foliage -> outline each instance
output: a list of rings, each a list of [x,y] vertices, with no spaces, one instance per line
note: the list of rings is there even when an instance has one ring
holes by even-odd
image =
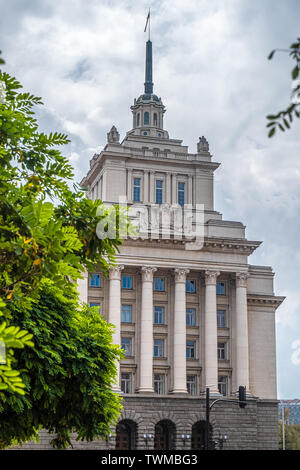
[[[29,393],[25,395],[0,394],[0,411],[1,415],[0,438],[0,448],[25,441],[37,435],[40,426],[57,435],[52,444],[58,448],[64,448],[70,445],[70,432],[74,431],[79,439],[88,441],[101,437],[106,438],[110,431],[110,426],[119,416],[121,406],[119,396],[111,391],[111,380],[115,373],[114,361],[120,359],[121,351],[119,347],[112,344],[111,326],[99,315],[96,307],[79,309],[74,297],[74,287],[70,286],[64,293],[51,281],[44,281],[40,289],[40,296],[38,302],[33,302],[30,311],[22,312],[17,302],[12,301],[9,306],[12,318],[11,322],[18,327],[33,332],[35,340],[35,348],[27,348],[20,353],[16,353],[19,367],[24,370],[22,377]]]
[[[300,118],[300,81],[298,81],[293,88],[291,98],[291,103],[286,109],[275,114],[268,115],[267,118],[270,122],[266,125],[269,129],[268,137],[272,137],[275,133],[277,128],[284,132],[286,129],[290,129],[293,118]],[[289,49],[278,49],[272,50],[268,57],[269,60],[271,60],[276,52],[279,51],[288,53],[296,63],[293,68],[291,74],[292,81],[298,78],[300,71],[300,38],[297,38],[297,41],[290,46]]]
[[[288,450],[300,450],[300,427],[299,425],[293,424],[287,425],[286,423],[285,428],[285,449]],[[282,427],[282,425],[280,422],[279,429],[279,449],[283,449]]]

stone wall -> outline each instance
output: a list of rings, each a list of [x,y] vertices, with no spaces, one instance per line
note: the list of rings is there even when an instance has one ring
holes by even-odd
[[[217,440],[220,435],[226,435],[227,439],[223,445],[223,449],[244,450],[276,450],[278,446],[278,416],[277,401],[249,399],[246,408],[242,410],[236,403],[226,402],[218,402],[211,411],[211,423],[213,431],[213,440]],[[181,435],[192,435],[192,427],[196,422],[205,420],[205,402],[204,398],[194,397],[164,396],[160,397],[134,395],[124,398],[124,408],[120,420],[130,420],[137,424],[136,449],[152,450],[154,445],[154,438],[145,443],[144,434],[155,436],[155,425],[162,420],[168,420],[175,424],[176,430],[174,442],[174,447],[179,450],[189,450],[191,446],[191,439],[184,442]],[[115,437],[112,430],[112,436],[106,441],[99,440],[87,443],[73,440],[73,449],[115,449]],[[29,442],[23,445],[21,449],[51,449],[50,442],[52,438],[46,431],[41,431],[40,436],[40,443]]]

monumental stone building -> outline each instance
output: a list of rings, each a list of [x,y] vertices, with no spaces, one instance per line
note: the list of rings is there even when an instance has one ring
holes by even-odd
[[[201,137],[197,145],[197,153],[190,153],[180,140],[170,138],[163,122],[165,107],[161,99],[153,93],[152,72],[152,44],[149,39],[146,44],[146,67],[144,91],[131,106],[133,121],[132,127],[121,143],[117,129],[113,126],[107,137],[107,143],[103,151],[91,158],[89,171],[81,184],[88,188],[88,196],[111,204],[126,200],[140,217],[139,235],[125,240],[117,257],[117,266],[111,269],[109,280],[105,280],[100,271],[88,276],[80,286],[82,300],[99,306],[100,311],[116,328],[114,339],[125,350],[125,357],[119,366],[119,381],[116,387],[124,394],[124,410],[116,430],[107,445],[111,448],[197,449],[203,447],[203,428],[205,417],[204,391],[209,386],[211,394],[234,398],[240,384],[247,387],[248,399],[247,408],[241,409],[233,402],[219,402],[211,413],[213,440],[218,444],[226,436],[223,448],[272,449],[277,448],[277,429],[275,313],[283,298],[274,295],[272,267],[249,265],[248,258],[261,242],[246,239],[244,223],[224,220],[214,206],[214,173],[220,165],[213,160],[206,138]],[[197,241],[187,233],[179,234],[174,212],[187,209],[194,215],[198,213],[200,221],[192,222],[192,228],[197,229],[197,223],[202,226]]]
[[[274,274],[271,267],[250,265],[248,258],[262,243],[246,239],[244,223],[224,220],[214,206],[214,173],[220,165],[212,158],[207,140],[201,136],[197,145],[197,153],[190,153],[181,140],[170,138],[163,121],[166,109],[161,99],[153,93],[152,72],[152,44],[149,39],[146,44],[146,76],[143,93],[136,99],[131,107],[133,121],[132,128],[121,142],[117,129],[113,126],[107,136],[107,143],[102,152],[92,157],[88,173],[81,184],[88,189],[88,197],[101,200],[107,205],[127,201],[140,230],[135,237],[125,239],[108,279],[99,271],[87,275],[79,287],[82,300],[99,307],[100,313],[115,325],[114,341],[123,346],[125,357],[118,366],[118,382],[113,386],[124,396],[124,409],[117,425],[109,439],[87,444],[74,442],[74,448],[123,449],[202,449],[204,445],[205,391],[209,386],[211,396],[232,399],[217,403],[211,413],[211,433],[215,448],[234,449],[276,449],[278,420],[276,383],[275,311],[284,299],[274,295],[273,284]],[[247,408],[239,408],[236,393],[240,385],[247,386]],[[43,435],[39,447],[46,448],[50,439]]]

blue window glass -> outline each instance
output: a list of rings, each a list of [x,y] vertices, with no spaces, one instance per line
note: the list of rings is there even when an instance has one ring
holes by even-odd
[[[100,303],[96,303],[90,302],[89,305],[91,307],[98,307],[99,311],[100,309]]]
[[[219,295],[225,295],[225,283],[223,282],[217,282],[216,285],[216,294]]]
[[[163,202],[163,181],[161,180],[156,180],[156,204],[162,204]]]
[[[144,123],[145,125],[149,125],[149,112],[145,112],[144,115]]]
[[[224,310],[217,310],[217,326],[218,328],[222,328],[226,327],[226,311]]]
[[[164,279],[162,278],[154,278],[154,291],[164,291]]]
[[[137,127],[141,126],[140,125],[140,113],[138,113],[137,116]]]
[[[186,280],[186,292],[189,293],[195,293],[195,280]]]
[[[132,289],[132,276],[124,275],[122,277],[122,288],[125,289]]]
[[[95,273],[91,275],[90,280],[90,287],[100,287],[100,275]]]
[[[163,357],[164,355],[164,340],[160,339],[155,339],[154,342],[154,357]]]
[[[132,321],[132,306],[130,305],[122,305],[121,316],[121,321],[125,323],[131,323]]]
[[[133,201],[136,202],[140,202],[140,193],[141,179],[139,178],[134,178],[133,191]]]
[[[189,358],[195,358],[195,341],[187,341],[186,346],[186,357]]]
[[[155,306],[154,309],[154,324],[164,324],[164,307],[160,306]]]
[[[153,116],[153,125],[156,126],[157,126],[157,113],[154,113]]]
[[[180,206],[184,206],[185,200],[185,183],[181,182],[178,182],[178,203]]]
[[[132,343],[131,338],[126,337],[122,337],[121,340],[121,346],[123,350],[125,356],[131,356],[132,354],[132,346],[131,348]]]
[[[195,326],[196,322],[196,310],[193,308],[187,308],[186,311],[186,325],[189,326]]]

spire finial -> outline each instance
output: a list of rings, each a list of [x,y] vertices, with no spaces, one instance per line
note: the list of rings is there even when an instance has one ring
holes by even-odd
[[[152,94],[153,92],[152,71],[152,43],[150,39],[150,7],[149,10],[147,18],[145,27],[144,32],[146,32],[149,22],[149,33],[148,40],[146,43],[146,58],[145,77],[145,85],[144,83],[145,90],[145,94]]]

